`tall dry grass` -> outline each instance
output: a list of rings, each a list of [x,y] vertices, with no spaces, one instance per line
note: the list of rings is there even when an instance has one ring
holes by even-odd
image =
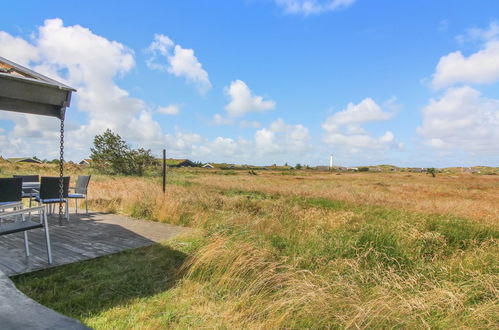
[[[314,173],[297,171],[295,175],[283,175],[279,172],[269,173],[261,171],[259,176],[237,175],[233,176],[221,175],[199,175],[192,181],[208,186],[216,187],[222,189],[235,189],[259,191],[274,194],[281,194],[294,196],[319,197],[349,202],[355,204],[365,204],[385,206],[392,208],[436,214],[449,214],[493,223],[499,220],[499,176],[485,175],[457,174],[453,175],[445,174],[438,175],[434,178],[422,173],[343,173],[339,175],[332,173]]]
[[[90,188],[90,209],[123,213],[131,216],[199,228],[203,233],[202,244],[185,262],[180,272],[182,278],[169,295],[133,302],[108,315],[105,324],[123,318],[129,310],[140,310],[142,328],[196,327],[265,329],[270,328],[473,328],[490,329],[499,326],[499,277],[498,178],[491,176],[440,176],[435,179],[417,174],[361,174],[335,175],[304,172],[293,175],[274,173],[220,175],[207,171],[177,171],[172,173],[166,195],[162,193],[159,180],[154,178],[94,176]],[[164,322],[165,312],[174,315]]]
[[[261,176],[238,175],[224,176],[178,172],[177,185],[169,186],[166,195],[162,194],[158,180],[130,178],[103,178],[94,183],[91,193],[91,206],[134,216],[200,228],[205,231],[206,243],[187,260],[182,269],[184,277],[176,289],[176,299],[189,305],[188,312],[194,314],[208,326],[248,328],[384,328],[389,327],[418,328],[446,328],[467,327],[488,329],[499,324],[498,286],[498,250],[497,205],[492,204],[496,178],[476,180],[474,191],[484,191],[485,199],[476,204],[470,202],[477,198],[469,188],[461,188],[454,178],[442,178],[441,181],[417,177],[394,176],[387,191],[377,193],[378,183],[386,179],[384,175],[370,177],[322,176],[299,179],[272,173]],[[473,209],[449,209],[447,198],[438,193],[448,190],[447,196],[457,196]],[[433,195],[433,210],[419,198]],[[399,196],[401,191],[417,191],[419,186],[422,191]],[[331,197],[348,202],[336,203]],[[383,207],[365,206],[365,202]],[[338,186],[327,191],[324,186]],[[468,220],[458,218],[464,215],[470,216]],[[190,325],[179,322],[178,327]],[[479,208],[486,205],[485,212]]]

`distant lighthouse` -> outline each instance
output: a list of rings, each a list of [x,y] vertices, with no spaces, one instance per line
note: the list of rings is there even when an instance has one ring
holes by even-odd
[[[329,163],[329,170],[331,171],[333,168],[333,156],[331,153]]]

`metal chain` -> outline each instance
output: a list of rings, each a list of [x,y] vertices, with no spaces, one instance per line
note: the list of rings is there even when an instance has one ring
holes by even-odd
[[[59,205],[59,225],[62,225],[62,221],[63,207],[62,199],[64,198],[64,189],[63,185],[64,167],[64,125],[65,109],[64,106],[61,110],[61,114],[60,135],[60,151],[59,174],[59,178],[60,176],[59,185],[59,196],[60,200]]]

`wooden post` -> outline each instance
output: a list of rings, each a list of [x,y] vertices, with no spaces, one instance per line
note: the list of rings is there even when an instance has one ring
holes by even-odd
[[[163,162],[162,177],[163,175],[162,188],[164,194],[166,191],[166,151],[167,150],[163,149]]]

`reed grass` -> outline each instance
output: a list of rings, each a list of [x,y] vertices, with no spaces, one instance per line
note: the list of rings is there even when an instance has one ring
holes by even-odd
[[[179,171],[172,172],[166,195],[162,193],[159,178],[112,177],[97,176],[90,189],[90,208],[197,228],[197,234],[166,244],[175,250],[190,246],[185,259],[175,272],[176,281],[171,286],[130,299],[126,299],[102,309],[88,311],[83,307],[63,308],[64,298],[43,300],[46,304],[75,317],[96,328],[240,328],[257,329],[280,328],[464,328],[490,329],[499,326],[499,224],[499,178],[495,176],[441,175],[434,179],[420,174],[360,174],[336,175],[299,171],[292,175],[259,172],[255,175],[235,171],[229,175],[216,175],[216,171]],[[33,274],[16,281],[20,287],[28,290],[40,275]],[[49,279],[47,287],[31,294],[42,299],[55,287]],[[59,275],[79,276],[74,269],[65,268],[52,271]],[[151,270],[143,274],[163,284],[160,272]],[[72,286],[71,281],[58,286]]]

